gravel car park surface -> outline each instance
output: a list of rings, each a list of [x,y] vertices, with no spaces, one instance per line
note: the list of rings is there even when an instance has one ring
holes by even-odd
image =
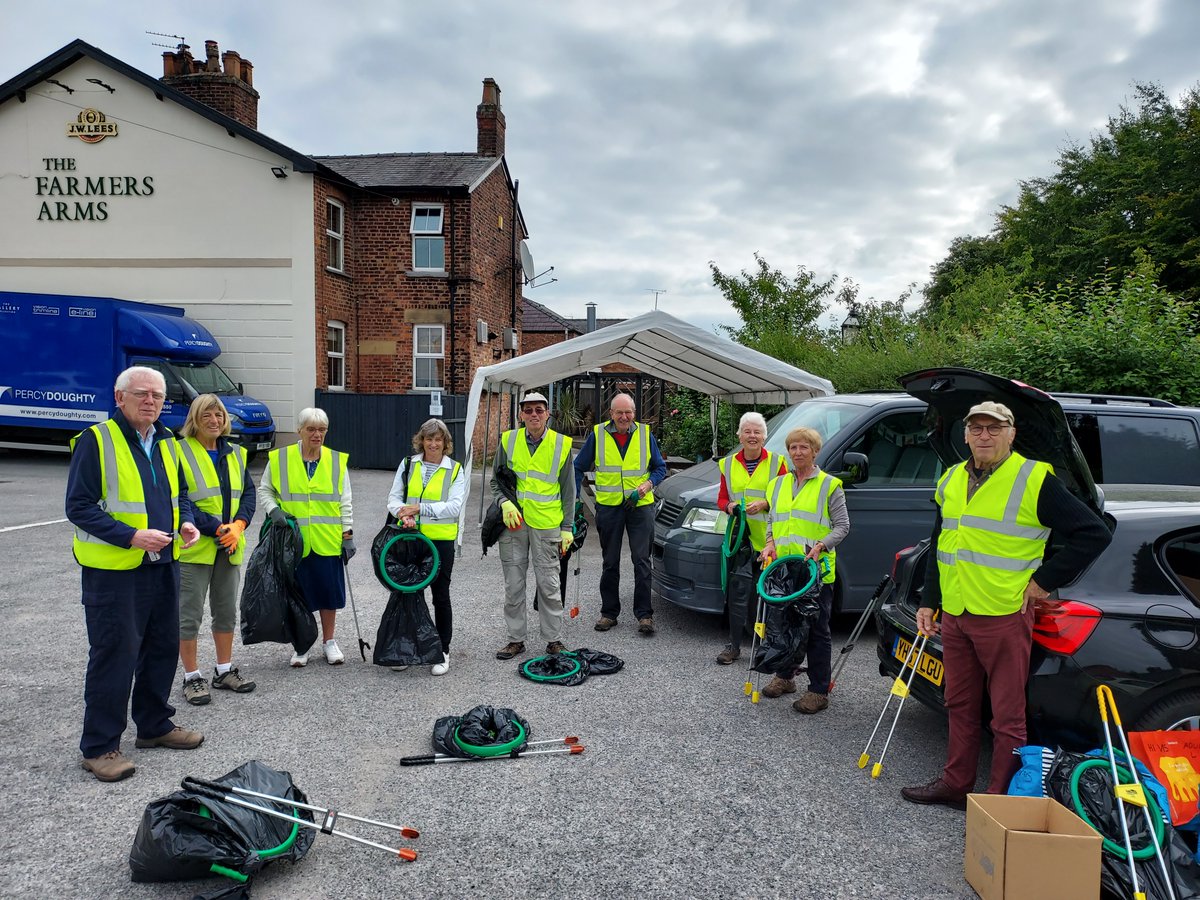
[[[361,662],[349,608],[338,617],[338,636],[347,664],[331,668],[315,653],[306,669],[290,670],[284,645],[235,646],[234,662],[259,685],[251,695],[216,692],[206,707],[189,707],[175,686],[176,724],[204,731],[206,742],[197,751],[135,750],[132,724],[121,747],[139,768],[131,780],[102,785],[80,767],[78,745],[87,643],[68,523],[61,521],[68,461],[63,456],[0,451],[0,586],[10,628],[0,646],[0,723],[6,736],[6,784],[0,804],[0,890],[6,897],[190,897],[225,880],[132,885],[126,859],[145,804],[174,790],[185,775],[214,778],[253,758],[290,772],[313,803],[420,829],[418,861],[406,863],[336,837],[320,836],[299,865],[275,864],[252,883],[255,898],[336,897],[648,897],[951,898],[975,896],[962,877],[964,814],[902,802],[899,787],[935,777],[945,756],[945,718],[912,702],[907,707],[878,782],[855,765],[889,687],[878,675],[871,633],[863,636],[824,713],[806,718],[791,711],[791,696],[752,705],[742,693],[746,657],[728,669],[713,663],[725,630],[718,619],[688,614],[664,603],[655,612],[658,635],[643,638],[629,616],[610,632],[597,634],[599,549],[594,532],[583,549],[582,615],[566,624],[565,643],[612,652],[627,661],[623,672],[570,688],[539,685],[518,677],[515,662],[497,662],[493,652],[504,643],[501,566],[496,550],[479,559],[479,474],[469,500],[469,523],[453,581],[455,632],[449,675],[432,679],[426,666],[396,673]],[[399,757],[428,752],[433,721],[483,703],[512,707],[531,722],[535,739],[577,734],[587,749],[583,755],[401,768]],[[363,635],[372,645],[387,596],[370,572],[369,541],[382,520],[392,472],[352,471],[359,556],[349,565]],[[391,844],[388,833],[344,821],[350,832]],[[202,670],[214,664],[205,622],[200,639]],[[540,653],[546,641],[532,631],[527,657]],[[632,590],[625,567],[622,592],[628,615]],[[836,648],[854,621],[835,623]]]

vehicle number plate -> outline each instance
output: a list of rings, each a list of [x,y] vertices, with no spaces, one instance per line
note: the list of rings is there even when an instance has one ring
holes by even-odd
[[[927,653],[922,652],[916,666],[917,673],[935,685],[941,685],[944,677],[944,668],[941,661]],[[911,651],[911,643],[901,637],[897,637],[894,646],[894,656],[903,663]]]
[[[259,442],[255,444],[255,450],[270,450],[272,447],[272,442],[268,441],[263,442]]]

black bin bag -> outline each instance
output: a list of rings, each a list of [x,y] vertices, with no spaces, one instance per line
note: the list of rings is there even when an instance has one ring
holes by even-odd
[[[431,541],[417,530],[404,528],[396,524],[395,518],[389,514],[387,521],[372,541],[372,569],[379,583],[390,591],[419,592],[435,578],[440,561],[436,549]]]
[[[755,671],[787,677],[804,661],[810,629],[820,612],[818,601],[821,584],[816,565],[804,556],[782,556],[763,571],[758,583],[758,592],[764,603],[765,634],[757,645],[751,668]]]
[[[440,717],[435,723],[432,736],[433,751],[456,757],[477,759],[508,755],[524,750],[531,732],[529,723],[512,709],[482,705],[475,707],[462,716]]]
[[[128,858],[133,882],[165,882],[224,876],[234,879],[233,885],[224,885],[208,897],[249,895],[243,880],[276,861],[297,862],[305,856],[313,843],[315,830],[183,789],[150,803],[145,809]],[[306,794],[293,782],[291,776],[253,759],[223,776],[216,782],[307,803]],[[270,801],[250,800],[312,822],[312,813],[297,807],[274,806]]]
[[[372,660],[375,665],[390,666],[435,664],[444,661],[440,637],[430,615],[423,593],[403,593],[393,590],[381,619],[374,646]]]
[[[293,518],[288,520],[288,528],[277,526],[268,519],[260,535],[260,540],[248,562],[240,602],[241,637],[244,645],[267,642],[292,644],[297,652],[304,653],[315,643],[317,636],[316,622],[308,608],[295,577],[296,567],[303,555],[303,538]]]

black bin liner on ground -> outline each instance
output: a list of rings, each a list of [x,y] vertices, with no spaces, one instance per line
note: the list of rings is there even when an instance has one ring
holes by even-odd
[[[614,674],[623,668],[625,662],[614,655],[584,648],[538,657],[525,661],[518,666],[519,674],[531,681],[562,686],[573,686],[581,684],[593,675],[600,676]]]
[[[372,660],[375,665],[388,666],[435,664],[444,661],[440,638],[425,601],[423,593],[403,593],[393,590],[381,619],[374,646]]]
[[[313,843],[314,830],[232,804],[216,801],[184,789],[148,804],[136,833],[129,859],[133,882],[164,882],[216,877],[212,865],[221,866],[250,877],[272,862],[283,860],[295,863],[304,857]],[[216,780],[220,784],[248,789],[306,803],[306,794],[292,781],[292,776],[253,759]],[[250,800],[313,822],[312,812],[296,808],[288,808],[265,801]],[[293,842],[275,856],[262,854],[285,844],[296,830]],[[227,895],[230,885],[223,885],[214,896]],[[232,885],[235,894],[244,887]]]
[[[244,645],[267,642],[292,644],[296,652],[305,652],[315,643],[317,635],[316,623],[308,609],[295,577],[296,567],[303,555],[303,540],[298,527],[291,519],[287,528],[275,525],[268,520],[261,533],[259,542],[248,561],[240,602],[241,637]]]
[[[524,749],[531,734],[530,724],[512,709],[482,705],[472,709],[464,715],[439,718],[435,724],[432,737],[432,745],[435,752],[461,758],[482,758],[518,752]]]

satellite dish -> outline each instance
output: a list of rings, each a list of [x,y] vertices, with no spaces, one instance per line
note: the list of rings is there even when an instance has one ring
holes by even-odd
[[[532,255],[528,248],[527,243],[523,240],[519,245],[520,258],[526,285],[535,279],[536,272]]]

